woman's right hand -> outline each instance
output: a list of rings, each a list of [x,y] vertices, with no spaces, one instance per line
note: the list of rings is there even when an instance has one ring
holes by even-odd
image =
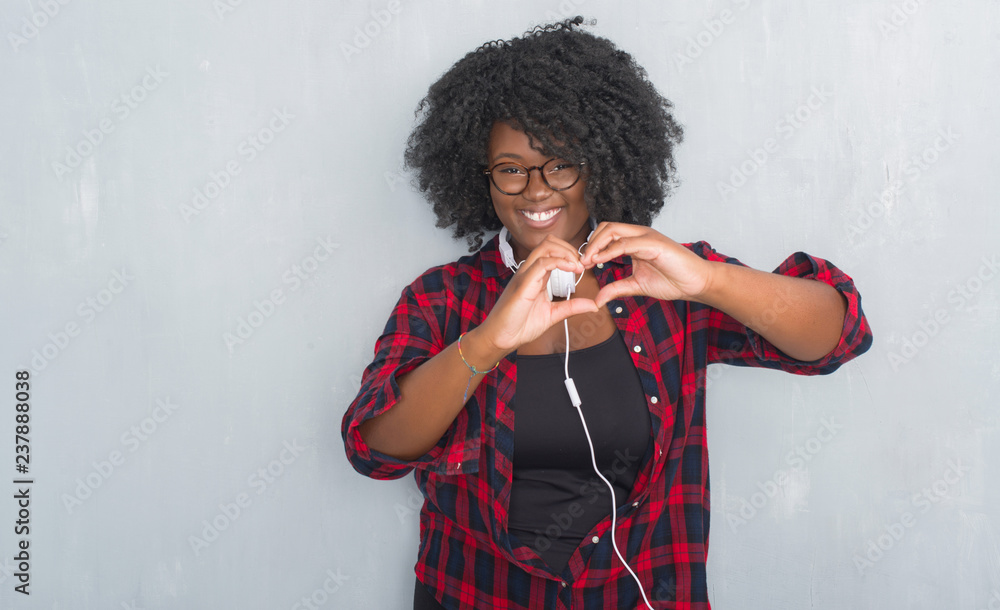
[[[463,397],[474,391],[485,375],[469,373],[469,362],[485,370],[522,345],[539,337],[548,328],[572,315],[597,311],[597,305],[592,299],[579,298],[550,302],[547,297],[546,285],[550,272],[556,268],[579,273],[585,272],[578,253],[568,242],[548,236],[529,256],[508,284],[495,305],[482,324],[470,331],[460,345],[452,344],[440,353],[398,378],[399,398],[391,408],[359,425],[359,432],[369,447],[403,460],[414,460],[427,453],[442,437],[464,405]]]
[[[476,330],[480,337],[504,356],[540,336],[552,326],[573,315],[596,312],[599,308],[593,299],[573,298],[557,301],[548,301],[546,285],[552,270],[557,268],[579,274],[585,271],[578,252],[567,242],[549,234],[540,245],[536,247],[521,265],[484,321]]]

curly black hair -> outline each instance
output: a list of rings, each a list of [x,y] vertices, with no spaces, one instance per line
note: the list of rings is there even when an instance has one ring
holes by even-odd
[[[466,237],[471,250],[481,246],[484,232],[501,229],[501,223],[493,211],[486,168],[489,134],[495,122],[507,122],[528,134],[543,152],[586,164],[587,178],[585,198],[592,215],[600,221],[615,221],[648,226],[662,207],[665,198],[676,184],[673,148],[683,140],[683,130],[671,114],[672,103],[657,92],[642,67],[610,41],[576,29],[583,21],[582,16],[535,28],[518,38],[488,42],[466,55],[433,84],[416,110],[417,124],[408,140],[404,163],[415,172],[415,184],[433,206],[439,228],[454,226],[454,238]]]

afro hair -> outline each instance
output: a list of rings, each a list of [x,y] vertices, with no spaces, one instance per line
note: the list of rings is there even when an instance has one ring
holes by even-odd
[[[510,41],[492,41],[467,54],[432,85],[416,110],[417,124],[408,140],[404,162],[415,172],[415,184],[433,206],[439,228],[453,227],[454,238],[466,237],[471,250],[481,246],[484,233],[502,228],[493,210],[488,178],[485,174],[490,130],[496,122],[507,122],[528,134],[544,153],[586,164],[586,199],[590,213],[598,219],[649,226],[676,182],[672,148],[683,140],[683,130],[671,115],[672,103],[657,92],[641,66],[611,42],[578,29],[583,17],[537,27]]]

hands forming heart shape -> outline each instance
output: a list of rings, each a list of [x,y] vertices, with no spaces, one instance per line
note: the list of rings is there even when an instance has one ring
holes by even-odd
[[[550,235],[523,262],[480,329],[498,349],[508,352],[535,339],[553,325],[571,316],[596,311],[610,301],[625,296],[643,295],[662,300],[697,300],[711,288],[713,266],[683,246],[649,227],[617,223],[601,223],[590,237],[581,254],[568,242]],[[632,258],[632,275],[604,286],[593,299],[577,297],[556,301],[549,300],[546,289],[550,273],[556,268],[577,274],[625,254]]]

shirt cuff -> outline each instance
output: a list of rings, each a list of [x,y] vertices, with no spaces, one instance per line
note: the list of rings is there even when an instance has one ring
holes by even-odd
[[[850,277],[833,264],[802,252],[796,252],[783,261],[773,272],[782,275],[820,281],[835,288],[846,300],[846,311],[838,343],[827,355],[812,361],[803,361],[791,358],[750,328],[745,328],[748,341],[755,356],[761,361],[777,361],[791,367],[799,374],[830,374],[845,363],[867,351],[872,344],[873,336],[861,306],[861,297]]]

